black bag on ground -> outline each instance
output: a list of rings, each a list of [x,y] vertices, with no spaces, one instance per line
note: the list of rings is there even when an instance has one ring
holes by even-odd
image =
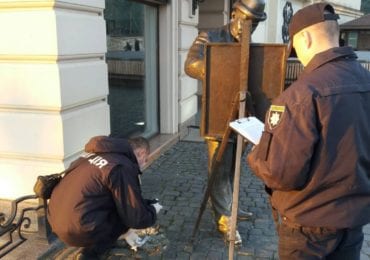
[[[71,166],[69,168],[62,172],[48,175],[42,175],[38,176],[33,188],[35,195],[42,199],[46,200],[50,199],[53,190],[56,186],[62,179],[63,177],[73,170],[85,160],[81,159],[78,161],[73,162]]]
[[[50,198],[53,190],[63,177],[64,172],[60,173],[50,175],[38,176],[33,188],[35,194],[40,198],[45,200]]]

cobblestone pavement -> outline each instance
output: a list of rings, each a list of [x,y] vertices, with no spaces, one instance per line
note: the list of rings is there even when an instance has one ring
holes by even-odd
[[[128,248],[124,241],[119,241],[118,245],[112,250],[106,259],[207,259],[213,260],[222,259],[228,259],[228,244],[224,242],[222,237],[217,231],[209,208],[206,209],[193,245],[190,242],[193,229],[196,221],[206,185],[207,165],[207,157],[206,146],[204,142],[190,142],[180,141],[158,158],[144,173],[142,177],[142,187],[145,198],[157,198],[164,207],[159,214],[157,223],[158,233],[150,238],[148,242],[135,253]],[[245,162],[245,155],[242,159],[242,169],[240,183],[240,192],[239,207],[243,209],[254,213],[254,218],[250,221],[238,222],[238,229],[243,240],[243,244],[235,249],[234,259],[277,259],[277,238],[270,210],[262,183],[250,173]],[[63,248],[63,245],[53,245],[40,259],[72,259],[79,248]],[[364,228],[365,238],[362,251],[361,260],[370,260],[370,224]],[[9,255],[9,259],[19,259]]]
[[[169,242],[167,249],[162,253],[163,259],[228,259],[228,246],[217,231],[209,207],[204,214],[193,247],[189,246],[189,242],[199,211],[199,207],[206,187],[207,163],[206,143],[198,142],[179,142],[164,154],[145,171],[142,179],[143,183],[143,191],[146,197],[157,196],[165,209],[159,214],[158,223],[164,230]],[[240,185],[240,192],[239,207],[247,211],[254,212],[255,218],[251,221],[238,222],[238,228],[243,240],[242,246],[235,248],[235,255],[237,259],[277,259],[277,239],[273,223],[262,183],[249,173],[243,157]]]
[[[165,209],[159,214],[158,223],[169,241],[166,249],[156,257],[160,259],[228,259],[228,244],[224,243],[222,237],[216,230],[209,207],[202,218],[199,230],[193,247],[189,246],[189,242],[199,210],[200,203],[203,197],[206,184],[207,158],[206,145],[201,142],[179,142],[164,154],[145,171],[142,179],[143,183],[143,190],[145,197],[158,197]],[[262,183],[249,170],[245,162],[245,156],[243,156],[240,186],[239,207],[247,211],[253,212],[255,216],[252,221],[238,222],[238,228],[243,240],[242,246],[235,249],[235,259],[278,259],[277,252],[277,238],[270,210]],[[365,238],[362,250],[361,260],[370,260],[370,224],[364,228]]]

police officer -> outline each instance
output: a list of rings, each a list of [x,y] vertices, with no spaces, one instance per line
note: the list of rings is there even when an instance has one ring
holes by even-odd
[[[272,191],[271,197],[272,205],[278,212],[279,258],[292,260],[297,259],[360,259],[360,251],[363,240],[362,226],[370,222],[370,145],[370,73],[362,67],[351,47],[338,47],[339,27],[337,21],[339,17],[329,3],[316,3],[299,10],[293,17],[289,26],[290,39],[299,59],[305,67],[299,79],[273,101],[265,120],[265,129],[259,143],[247,157],[249,164],[255,173]]]
[[[149,152],[149,145],[146,139],[139,137],[128,140],[103,136],[98,136],[92,138],[85,146],[85,154],[72,164],[78,164],[70,173],[63,178],[53,191],[48,207],[48,219],[54,233],[65,243],[71,246],[84,247],[78,259],[96,259],[107,252],[112,246],[120,235],[132,228],[140,229],[152,226],[156,220],[156,215],[162,207],[157,203],[152,205],[153,201],[142,199],[139,177],[141,173],[140,168],[146,163]]]
[[[200,32],[194,41],[188,53],[185,63],[185,71],[189,76],[203,81],[205,74],[205,62],[204,49],[207,42],[239,42],[241,35],[242,20],[252,20],[252,33],[260,21],[266,20],[266,13],[264,12],[265,0],[238,0],[233,4],[232,18],[229,24],[213,30]],[[214,173],[217,177],[214,182],[210,195],[216,223],[219,231],[223,233],[229,241],[230,221],[232,198],[232,185],[235,149],[235,144],[231,143],[227,147],[220,166]],[[208,169],[211,170],[211,163],[216,151],[221,144],[221,140],[208,136],[206,140],[208,148]],[[238,219],[247,219],[251,217],[252,213],[239,210],[238,215]],[[236,229],[236,234],[235,243],[239,245],[242,241],[239,233]]]

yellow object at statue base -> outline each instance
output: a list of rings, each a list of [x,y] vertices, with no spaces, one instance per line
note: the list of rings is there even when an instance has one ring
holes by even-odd
[[[218,221],[218,230],[223,234],[226,241],[230,241],[231,236],[230,233],[230,218],[229,216],[221,215],[221,216]],[[242,240],[238,230],[235,230],[235,239],[234,243],[235,245],[243,243],[242,242]]]

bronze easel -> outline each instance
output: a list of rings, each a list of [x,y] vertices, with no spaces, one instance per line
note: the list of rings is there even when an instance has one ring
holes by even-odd
[[[250,41],[251,21],[248,21],[248,23],[243,23],[243,32],[249,32],[242,34],[241,43],[240,78],[240,87],[239,85],[240,95],[239,114],[238,118],[241,118],[245,116],[246,93],[248,89],[249,63],[250,45]],[[229,242],[229,259],[233,259],[234,251],[234,247],[236,227],[237,214],[239,197],[240,175],[241,158],[243,147],[243,139],[241,135],[237,135],[237,144],[235,164],[232,205],[231,218],[230,232],[231,236]]]
[[[222,138],[221,144],[214,157],[214,161],[212,161],[211,166],[210,172],[211,174],[208,180],[207,185],[200,208],[197,220],[193,230],[191,241],[193,243],[197,231],[203,214],[207,204],[207,202],[210,196],[211,189],[213,186],[215,178],[215,170],[220,164],[228,142],[231,132],[231,128],[227,127],[224,134]],[[228,119],[227,126],[231,121],[235,120],[238,113],[239,105],[240,94],[238,93],[235,97],[234,101],[232,105],[232,110]]]
[[[247,115],[254,115],[264,122],[264,116],[270,105],[271,100],[277,96],[284,90],[286,62],[286,44],[260,44],[250,43],[250,21],[246,21],[243,25],[243,33],[240,43],[215,43],[207,44],[206,53],[206,76],[203,81],[202,108],[202,114],[200,132],[201,136],[217,138],[221,140],[220,146],[213,157],[210,169],[210,175],[194,229],[192,234],[191,243],[193,244],[196,233],[199,227],[200,221],[207,204],[214,181],[215,170],[221,162],[231,133],[229,122]],[[243,139],[238,135],[237,144],[233,190],[233,200],[231,215],[231,237],[229,247],[229,256],[232,260],[234,250],[235,232],[239,193],[240,171],[240,164],[243,145]],[[228,107],[224,104],[233,104]]]
[[[210,171],[211,175],[208,181],[207,186],[201,205],[196,223],[193,230],[191,241],[193,243],[197,231],[199,227],[200,221],[206,207],[215,178],[215,171],[221,162],[224,153],[231,134],[231,129],[229,126],[230,122],[238,118],[244,117],[245,113],[246,95],[248,79],[249,51],[251,21],[245,21],[243,24],[243,32],[241,41],[240,56],[240,81],[239,92],[236,93],[232,103],[232,108],[227,120],[224,133],[223,134],[221,144],[214,157],[214,161],[212,162]],[[237,152],[235,172],[234,183],[231,223],[231,236],[229,246],[229,255],[231,250],[233,255],[236,225],[236,214],[238,205],[240,172],[240,162],[243,143],[243,139],[238,136],[237,147]],[[206,105],[206,102],[202,103]]]

